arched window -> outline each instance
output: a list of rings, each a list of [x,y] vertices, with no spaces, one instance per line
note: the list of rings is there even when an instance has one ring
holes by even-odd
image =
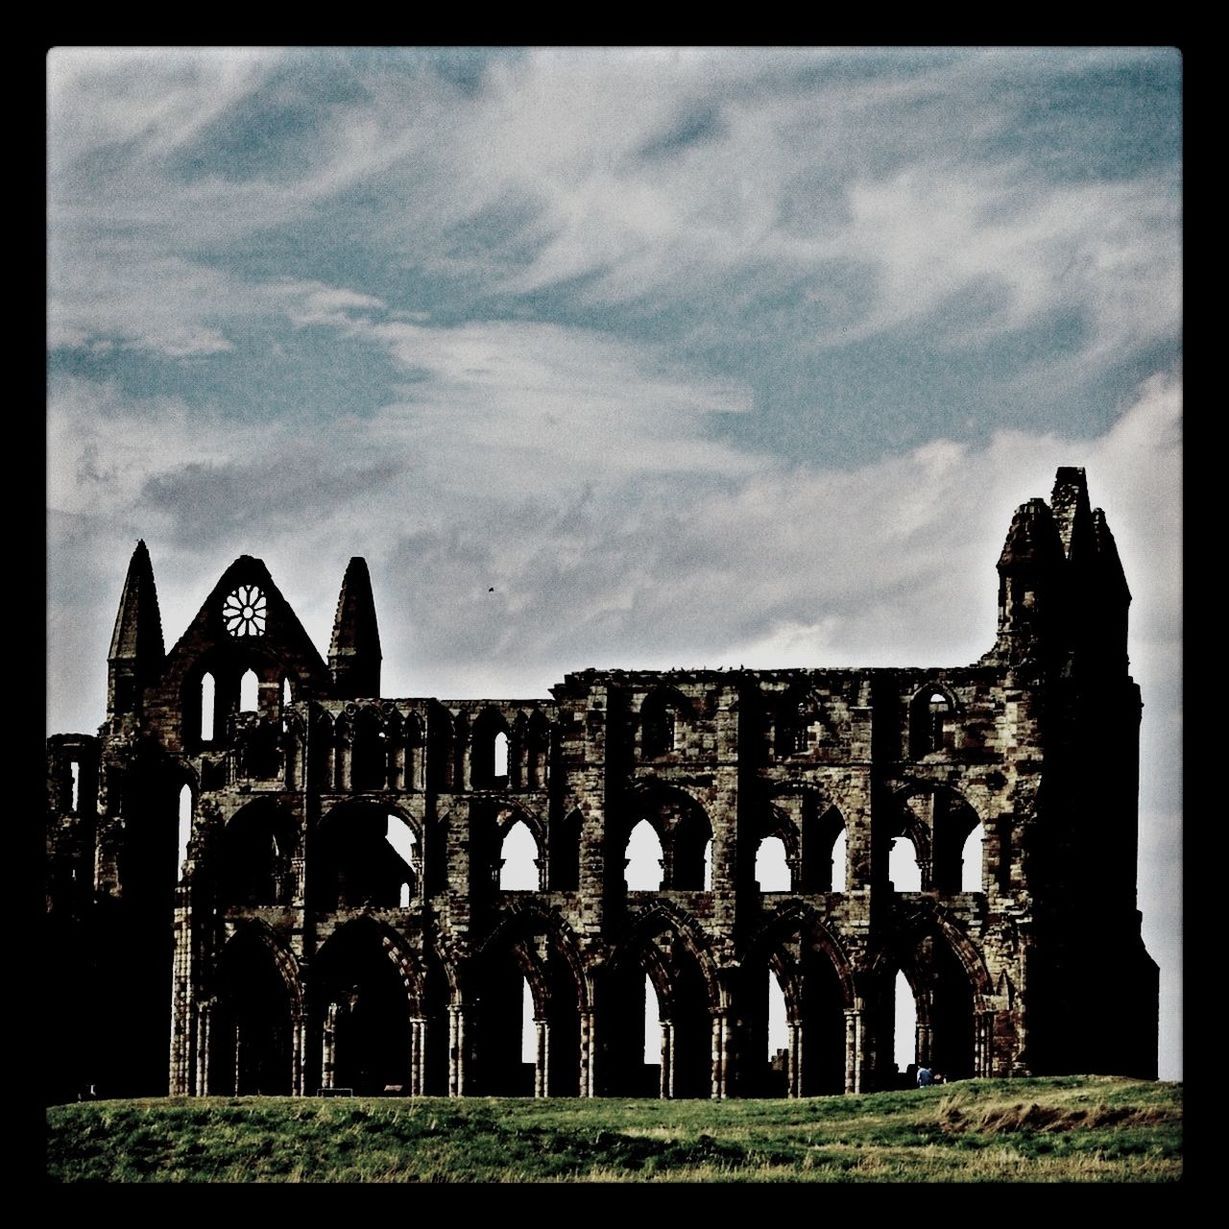
[[[402,908],[411,907],[414,885],[420,873],[420,862],[417,840],[413,831],[399,815],[391,814],[387,817],[386,840],[404,865],[406,873],[400,885],[398,905]]]
[[[785,998],[778,980],[770,968],[765,970],[767,978],[768,1019],[767,1036],[767,1057],[770,1063],[780,1060],[787,1053],[788,1045],[787,1013]]]
[[[702,891],[712,891],[712,853],[713,843],[711,837],[705,841],[702,858]]]
[[[214,738],[215,722],[215,682],[212,674],[206,673],[203,677],[201,683],[200,710],[200,740],[204,743],[212,742]]]
[[[646,820],[642,820],[632,829],[626,849],[626,863],[625,880],[628,891],[656,891],[661,889],[663,873],[662,862],[663,856],[660,840],[652,825]]]
[[[71,776],[71,789],[70,810],[75,813],[79,810],[80,798],[80,763],[74,759],[69,765]]]
[[[281,693],[283,707],[291,705],[293,699],[291,682],[289,677],[283,677]]]
[[[811,707],[806,700],[795,695],[788,695],[781,703],[777,710],[775,737],[775,752],[778,758],[783,758],[806,751],[808,746],[808,735],[813,716]]]
[[[910,705],[910,746],[911,758],[918,759],[933,752],[941,751],[950,744],[951,733],[949,720],[954,712],[954,704],[941,690],[927,686],[917,693]]]
[[[506,782],[508,777],[509,743],[508,735],[501,731],[495,735],[493,748],[494,776],[497,782],[501,779]]]
[[[917,1063],[917,1010],[915,996],[904,971],[898,971],[894,984],[894,1059],[899,1072],[904,1073],[909,1065]]]
[[[888,876],[897,892],[918,892],[922,890],[921,873],[917,858],[917,852],[912,840],[904,835],[893,840],[889,856],[889,872]]]
[[[780,837],[770,836],[762,840],[757,851],[755,866],[755,876],[761,892],[788,892],[792,888],[790,870],[786,857],[786,848]]]
[[[503,840],[500,853],[501,861],[499,877],[499,888],[503,891],[537,891],[540,885],[539,870],[537,864],[538,850],[533,835],[523,821],[517,820],[509,828]]]
[[[239,707],[241,712],[254,712],[258,710],[258,680],[254,671],[250,669],[243,674],[240,683],[240,696]]]
[[[192,815],[192,794],[189,785],[184,785],[180,790],[178,802],[178,819],[177,878],[182,878],[188,853],[188,847],[191,833]]]
[[[657,993],[650,977],[646,973],[644,993],[645,1002],[644,1023],[643,1061],[646,1066],[655,1066],[661,1063],[663,1040],[660,1016],[660,1008]]]
[[[522,979],[521,1059],[522,1063],[537,1066],[537,1030],[535,1022],[535,1007],[531,988],[527,979]]]
[[[970,832],[966,839],[962,850],[961,883],[960,892],[981,892],[983,888],[983,849],[984,827],[980,822]]]
[[[831,863],[832,867],[830,890],[837,893],[842,893],[846,891],[847,877],[847,835],[846,830],[843,825],[833,844]]]

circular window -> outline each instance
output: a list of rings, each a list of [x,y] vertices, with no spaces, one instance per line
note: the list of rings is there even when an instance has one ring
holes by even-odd
[[[257,586],[240,586],[225,599],[222,611],[223,618],[227,632],[235,637],[258,636],[265,632],[267,603],[265,596]]]

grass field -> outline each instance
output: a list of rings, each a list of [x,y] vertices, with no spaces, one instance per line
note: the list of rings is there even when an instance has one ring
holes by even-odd
[[[891,1182],[1169,1182],[1181,1178],[1182,1086],[1107,1077],[1065,1077],[1004,1081],[980,1080],[905,1092],[783,1101],[544,1100],[340,1098],[336,1099],[226,1098],[113,1101],[50,1107],[48,1111],[47,1174],[55,1182],[409,1182],[664,1181],[677,1182],[816,1181]]]

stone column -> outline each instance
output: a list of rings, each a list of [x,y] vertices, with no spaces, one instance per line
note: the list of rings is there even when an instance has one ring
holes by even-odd
[[[465,1095],[466,1042],[464,1008],[462,1004],[454,1004],[449,1006],[450,1043],[449,1048],[449,1097],[460,1097]]]
[[[338,748],[336,788],[338,792],[349,791],[352,787],[352,737],[348,731],[341,739]]]
[[[543,1098],[550,1095],[549,1086],[549,1022],[544,1019],[535,1019],[536,1039],[535,1070],[535,1097]]]
[[[196,1078],[195,1083],[197,1096],[210,1096],[209,1057],[211,1040],[210,1035],[213,1012],[213,1004],[209,1002],[197,1004],[196,1053]]]
[[[410,1095],[419,1096],[424,1095],[424,1080],[427,1020],[422,1017],[416,1017],[411,1020],[411,1034]]]
[[[334,1087],[334,1082],[336,1047],[336,1028],[338,1004],[334,1002],[329,1004],[326,1014],[322,1037],[322,1054],[321,1087],[329,1089]]]
[[[919,1066],[931,1066],[932,1060],[933,1038],[933,1030],[929,1024],[918,1022],[915,1027],[915,1060]]]
[[[663,1099],[672,1099],[674,1095],[674,1031],[672,1021],[661,1019],[660,1023],[661,1031],[661,1055],[659,1096]]]
[[[596,1045],[594,1011],[590,1008],[581,1011],[580,1022],[580,1066],[580,1094],[584,1097],[592,1097],[596,1095],[595,1091]]]
[[[865,1057],[864,1019],[862,1009],[845,1009],[846,1037],[845,1093],[858,1093],[863,1092]]]
[[[329,740],[326,747],[324,775],[325,779],[324,788],[325,792],[335,792],[338,773],[337,768],[337,746],[335,736],[330,733]]]
[[[717,1099],[724,1099],[727,1095],[729,1068],[729,1021],[726,1011],[718,1011],[713,1015],[712,1034],[712,1098]]]
[[[169,1091],[172,1096],[189,1095],[192,1066],[192,1026],[195,1013],[192,980],[192,934],[188,889],[181,883],[176,890],[176,907],[174,917],[174,944],[171,1011],[172,1022],[169,1057]]]
[[[788,1096],[794,1098],[802,1096],[802,1054],[803,1024],[799,1022],[789,1022],[787,1026],[788,1032]]]
[[[292,1025],[292,1096],[305,1096],[306,1022],[302,1015],[297,1015],[294,1019]]]
[[[993,1054],[992,1049],[994,1012],[982,1010],[974,1015],[974,1063],[973,1072],[975,1077],[985,1078],[993,1075]]]

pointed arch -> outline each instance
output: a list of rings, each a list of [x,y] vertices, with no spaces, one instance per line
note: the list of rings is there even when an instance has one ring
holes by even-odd
[[[503,790],[509,788],[509,753],[511,729],[504,714],[494,706],[488,706],[475,719],[472,727],[470,761],[471,787],[476,790]]]
[[[681,745],[684,728],[695,719],[694,706],[676,686],[662,684],[652,689],[643,700],[639,712],[641,756],[646,759],[653,759],[671,754]]]
[[[928,682],[916,691],[909,703],[909,738],[910,758],[914,760],[922,759],[931,754],[952,749],[955,733],[955,721],[959,708],[955,695],[945,684],[936,680]]]

